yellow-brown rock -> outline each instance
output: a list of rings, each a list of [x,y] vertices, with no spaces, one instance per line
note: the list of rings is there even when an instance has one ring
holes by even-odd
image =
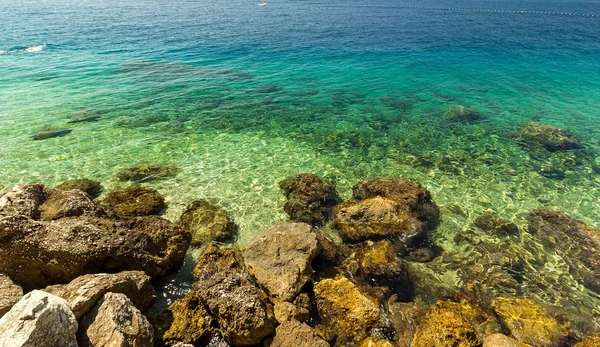
[[[518,341],[512,338],[500,333],[496,333],[488,336],[485,338],[485,342],[482,347],[530,347],[532,346]]]
[[[325,279],[315,284],[314,289],[317,302],[317,308],[323,324],[323,330],[327,331],[327,336],[337,337],[337,344],[342,345],[345,343],[351,344],[359,342],[368,336],[369,331],[379,323],[380,319],[380,312],[379,305],[376,301],[360,292],[357,286],[344,277],[338,277],[334,279]]]
[[[492,307],[504,324],[510,331],[512,336],[521,342],[533,345],[537,347],[545,347],[558,346],[568,337],[569,333],[568,329],[549,313],[547,309],[528,298],[517,298],[499,297],[492,302]]]
[[[359,347],[394,347],[394,346],[391,342],[387,340],[374,337],[368,337],[360,343]]]
[[[581,341],[574,345],[574,347],[596,347],[600,346],[600,335],[592,335],[594,336],[590,336],[586,337]]]
[[[493,333],[497,333],[501,332],[501,327],[497,320],[491,315],[485,312],[478,306],[463,299],[457,302],[448,300],[440,300],[433,305],[422,319],[415,333],[412,343],[412,347],[474,347],[482,345],[486,336]]]

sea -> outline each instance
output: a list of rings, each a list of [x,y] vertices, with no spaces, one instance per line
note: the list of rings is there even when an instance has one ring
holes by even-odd
[[[285,199],[277,183],[289,176],[309,171],[334,182],[342,198],[350,199],[352,186],[366,178],[396,176],[416,179],[427,188],[438,205],[466,217],[459,227],[443,217],[440,229],[457,235],[483,213],[493,213],[512,220],[525,231],[528,211],[543,207],[558,210],[595,227],[600,226],[600,98],[600,1],[524,0],[340,0],[320,1],[268,0],[264,7],[255,0],[210,1],[206,0],[0,0],[0,192],[19,184],[41,182],[53,186],[68,179],[87,178],[101,181],[106,192],[132,184],[117,180],[116,173],[135,164],[175,165],[179,170],[175,176],[142,184],[158,190],[169,204],[163,216],[175,222],[192,200],[204,199],[227,210],[240,228],[235,244],[243,248],[271,224],[288,219],[282,209]],[[568,155],[541,155],[515,140],[520,124],[535,121],[557,126],[580,138],[588,153],[584,163]],[[458,121],[447,115],[459,106],[481,113],[477,121]],[[189,283],[183,274],[165,285],[165,296],[183,291]],[[65,128],[72,130],[63,136],[41,140],[31,138],[35,132]],[[73,117],[90,117],[95,121],[70,123]],[[195,254],[192,249],[184,272],[190,270]]]

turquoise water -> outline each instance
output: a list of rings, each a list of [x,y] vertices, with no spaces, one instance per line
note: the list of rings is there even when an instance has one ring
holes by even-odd
[[[114,176],[121,169],[139,163],[173,164],[181,168],[177,176],[147,184],[161,191],[170,206],[164,216],[174,221],[193,199],[207,199],[227,209],[240,226],[239,244],[245,245],[270,224],[286,218],[282,210],[284,199],[277,185],[286,176],[308,171],[333,180],[344,198],[350,197],[350,187],[364,177],[401,176],[416,178],[430,190],[438,205],[459,205],[466,215],[465,226],[485,211],[493,211],[524,226],[528,210],[542,206],[554,208],[600,228],[600,178],[593,165],[600,148],[600,1],[377,1],[373,2],[347,1],[306,2],[275,0],[260,8],[255,1],[206,2],[186,0],[162,1],[0,1],[0,183],[3,191],[18,183],[41,182],[53,185],[71,178],[86,177],[102,181],[108,190],[125,185]],[[519,123],[533,120],[563,127],[582,139],[592,158],[579,165],[562,156],[537,157],[511,139]],[[454,123],[443,117],[449,108],[460,104],[483,113],[483,119],[475,123]],[[32,131],[48,127],[73,129],[66,136],[39,141],[31,140]],[[99,115],[97,122],[66,123],[71,117]],[[440,230],[456,234],[464,225],[454,228],[446,218]],[[542,175],[543,168],[563,171],[565,178]]]

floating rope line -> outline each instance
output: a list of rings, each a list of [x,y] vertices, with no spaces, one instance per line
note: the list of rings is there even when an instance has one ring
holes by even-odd
[[[385,8],[408,9],[430,10],[451,11],[471,12],[492,13],[522,14],[532,14],[553,15],[572,16],[600,18],[600,14],[580,13],[569,12],[547,11],[517,10],[484,9],[470,8],[441,7],[427,6],[392,5],[369,5],[349,4],[339,5],[327,3],[313,2],[301,2],[302,4],[323,5],[330,7],[349,7],[372,8]]]

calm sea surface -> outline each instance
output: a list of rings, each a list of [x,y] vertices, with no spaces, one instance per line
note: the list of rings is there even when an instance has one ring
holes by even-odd
[[[350,198],[350,188],[362,178],[382,176],[414,177],[427,187],[439,205],[459,206],[470,223],[483,212],[492,211],[523,226],[529,209],[548,206],[600,228],[600,176],[589,162],[583,164],[560,156],[538,157],[511,139],[520,123],[535,120],[564,128],[581,138],[592,157],[600,156],[600,1],[387,1],[308,1],[274,0],[259,8],[257,1],[57,0],[0,0],[0,186],[4,192],[15,184],[38,182],[54,185],[71,178],[90,178],[102,181],[107,190],[125,186],[114,177],[119,170],[138,163],[174,164],[180,168],[178,176],[146,184],[161,191],[170,206],[164,216],[174,221],[193,199],[206,199],[227,209],[240,226],[239,244],[245,245],[270,224],[285,219],[278,182],[293,173],[312,172],[334,181],[343,197]],[[461,105],[480,111],[484,117],[476,123],[455,123],[444,117],[450,107]],[[72,128],[71,134],[36,142],[29,135],[45,127]],[[99,121],[69,124],[70,117],[100,115]],[[446,216],[439,230],[449,234],[460,232]]]

